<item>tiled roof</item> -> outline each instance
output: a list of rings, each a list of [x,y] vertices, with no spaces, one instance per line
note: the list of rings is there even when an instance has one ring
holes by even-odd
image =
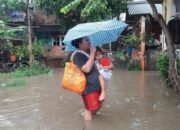
[[[131,3],[133,4],[128,4],[128,11],[129,15],[133,15],[144,14],[152,14],[152,10],[149,4],[147,3]],[[159,13],[162,14],[162,4],[155,4],[156,7]]]

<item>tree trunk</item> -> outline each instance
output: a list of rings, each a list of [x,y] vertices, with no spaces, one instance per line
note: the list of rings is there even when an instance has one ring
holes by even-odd
[[[164,19],[163,20],[163,16],[159,14],[156,8],[154,0],[148,0],[149,3],[153,11],[153,15],[154,19],[158,22],[162,29],[165,35],[167,44],[168,46],[168,52],[169,64],[168,77],[171,83],[174,87],[177,92],[179,93],[180,87],[180,81],[178,77],[176,65],[176,57],[174,44],[168,28]]]
[[[30,55],[29,56],[29,60],[30,70],[32,67],[33,58],[32,47],[32,36],[31,25],[31,21],[29,9],[29,0],[27,0],[27,6],[26,4],[27,14],[28,28],[28,37],[29,45],[28,46]]]

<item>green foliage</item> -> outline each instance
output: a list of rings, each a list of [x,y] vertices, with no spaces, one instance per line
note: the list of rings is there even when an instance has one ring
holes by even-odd
[[[24,87],[26,85],[27,81],[26,77],[33,76],[35,76],[45,74],[51,75],[52,74],[52,70],[48,67],[47,67],[44,65],[36,61],[34,61],[31,69],[30,70],[29,66],[22,66],[22,65],[15,70],[14,72],[8,73],[0,73],[0,81],[3,81],[0,83],[0,87]]]
[[[22,79],[14,79],[9,82],[7,84],[8,87],[24,87],[26,85],[26,81]]]
[[[28,56],[29,56],[29,52],[28,48],[26,44],[24,44],[22,45],[13,47],[15,48],[15,53],[14,53],[17,57],[21,59],[22,58]]]
[[[140,71],[141,70],[140,63],[138,60],[132,60],[128,63],[127,67],[129,71]]]
[[[0,73],[0,80],[4,79],[5,78],[9,79],[16,78],[22,78],[31,76],[35,76],[45,74],[50,74],[51,76],[52,70],[52,69],[48,67],[43,64],[40,63],[36,61],[33,61],[33,64],[31,70],[28,65],[20,65],[14,72],[6,73]]]
[[[4,80],[1,81],[4,81],[0,83],[0,88],[10,87],[14,87],[12,88],[17,87],[15,88],[20,87],[25,87],[27,82],[25,79],[20,78],[16,78],[12,77],[7,74],[3,74],[3,75],[7,76],[2,78],[2,77],[0,78]],[[2,75],[1,73],[0,75]]]
[[[137,34],[133,32],[133,33],[129,35],[124,37],[124,40],[126,44],[133,48],[138,48],[138,47],[140,43],[140,38],[136,35]]]
[[[34,57],[39,57],[43,56],[43,53],[45,45],[45,41],[41,40],[38,41],[33,43],[33,53]]]
[[[146,36],[146,42],[147,46],[152,47],[150,46],[154,46],[155,40],[153,36],[153,35],[150,34]]]
[[[83,6],[84,8],[84,0],[81,3],[79,7],[69,13],[65,15],[62,13],[60,13],[59,9],[64,7],[66,5],[72,1],[73,0],[33,0],[34,4],[36,7],[37,8],[41,9],[46,15],[56,15],[57,17],[56,25],[57,24],[59,24],[63,30],[67,31],[68,29],[81,22],[83,22],[83,21],[80,17],[80,11]]]
[[[5,43],[6,43],[5,46],[9,47],[11,46],[6,45],[7,44],[11,45],[10,44],[10,39],[17,39],[17,37],[23,41],[25,42],[27,38],[27,36],[25,34],[25,28],[27,28],[23,26],[15,27],[11,27],[7,26],[5,21],[1,20],[0,21],[0,38],[2,41],[3,39]],[[22,35],[18,35],[18,33],[24,34]]]
[[[180,60],[177,60],[177,68],[178,74],[180,77]]]
[[[100,21],[104,19],[109,19],[109,18],[111,15],[111,11],[107,8],[107,4],[108,4],[106,0],[99,0],[95,1],[93,0],[89,0],[86,6],[85,7],[81,12],[82,19],[83,18],[84,18],[88,21]]]
[[[13,44],[9,40],[5,40],[3,41],[4,45],[3,45],[3,48],[4,50],[9,50],[12,55],[14,53]],[[5,42],[5,43],[4,43]]]
[[[157,66],[159,70],[162,77],[166,79],[168,78],[168,73],[169,65],[169,61],[168,57],[166,53],[160,53],[157,61]],[[180,60],[177,60],[176,62],[177,66],[177,70],[179,77],[180,75]]]
[[[21,31],[23,31],[23,28],[13,28],[6,25],[6,24],[7,23],[2,20],[0,20],[0,38],[2,39],[6,39],[16,37],[16,32]]]
[[[126,10],[127,6],[126,0],[85,0],[86,3],[83,9],[81,9],[81,16],[89,21],[95,21],[99,20],[106,19],[114,17],[118,17],[120,13]],[[59,10],[63,13],[66,14],[73,10],[76,10],[81,4],[82,0],[74,0],[69,3],[69,4]]]
[[[32,67],[30,70],[29,66],[20,66],[17,70],[16,68],[15,72],[12,73],[13,76],[18,77],[26,77],[38,75],[44,74],[48,74],[49,72],[49,74],[53,71],[48,67],[47,67],[44,65],[36,61],[33,61]]]
[[[27,44],[17,45],[16,46],[12,44],[8,39],[7,42],[4,47],[5,50],[9,50],[10,52],[10,54],[15,55],[19,58],[23,58],[24,57],[29,56],[29,52]]]
[[[163,53],[161,53],[158,58],[157,65],[158,68],[162,77],[166,79],[168,78],[168,74],[169,60],[167,54]]]
[[[38,8],[39,8],[48,15],[51,14],[58,16],[57,24],[61,25],[61,28],[65,30],[65,31],[77,24],[80,23],[90,21],[98,21],[106,19],[112,19],[110,18],[119,16],[120,13],[126,10],[127,6],[126,1],[128,0],[34,0],[34,5]]]
[[[60,10],[60,12],[61,12],[65,14],[66,14],[72,10],[76,8],[77,8],[77,6],[83,1],[81,0],[75,0]]]
[[[124,52],[120,51],[119,51],[115,53],[115,57],[117,58],[121,58],[125,56]]]
[[[18,11],[16,10],[21,11],[25,11],[26,5],[25,1],[26,2],[27,1],[21,0],[0,0],[0,7],[1,5],[0,10],[0,19],[2,19],[6,21],[7,21],[11,18],[9,18],[9,13],[13,11]]]
[[[126,12],[127,8],[127,1],[130,1],[128,0],[108,0],[108,5],[106,5],[110,8],[111,12],[111,15],[112,13],[113,17],[116,17],[120,15],[120,13],[125,12]]]

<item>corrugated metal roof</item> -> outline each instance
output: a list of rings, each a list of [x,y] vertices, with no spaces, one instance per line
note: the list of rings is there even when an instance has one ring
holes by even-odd
[[[133,15],[144,14],[152,14],[153,13],[151,8],[149,4],[147,3],[135,3],[133,4],[128,4],[128,11],[129,15]],[[155,4],[156,7],[159,13],[162,14],[162,4]]]

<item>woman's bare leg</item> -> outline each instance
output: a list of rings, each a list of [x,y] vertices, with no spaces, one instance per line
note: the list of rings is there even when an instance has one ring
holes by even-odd
[[[85,122],[86,121],[92,120],[92,112],[85,109],[84,118]]]
[[[99,79],[101,87],[101,93],[99,97],[99,101],[103,101],[104,100],[106,96],[105,89],[105,81],[102,75],[100,73],[99,78]]]

